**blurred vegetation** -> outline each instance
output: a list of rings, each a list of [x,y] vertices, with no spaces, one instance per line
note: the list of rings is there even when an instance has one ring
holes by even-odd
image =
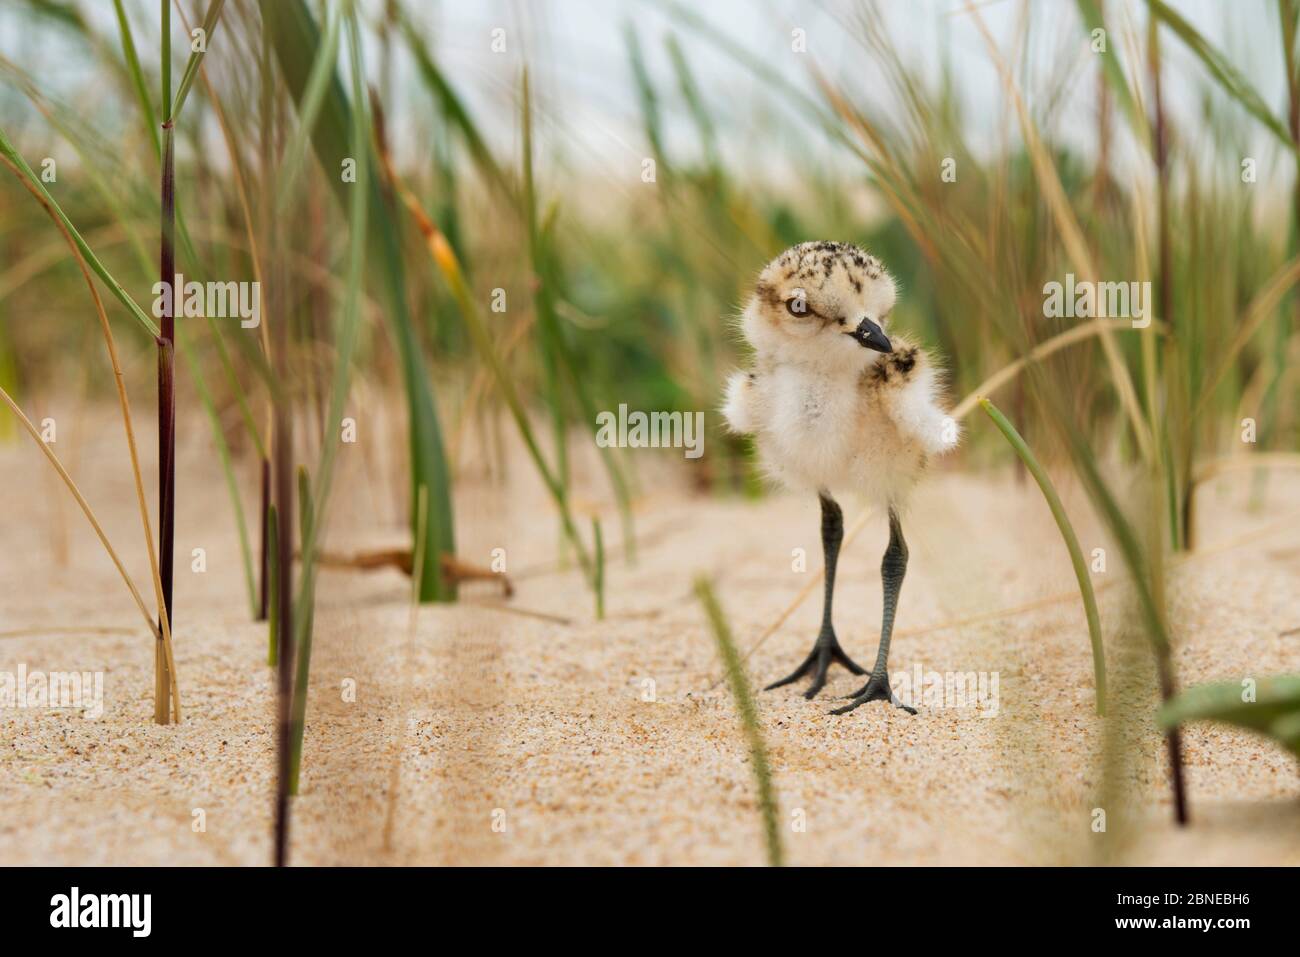
[[[646,67],[646,38],[628,23],[626,80],[635,91],[657,188],[623,191],[615,215],[594,215],[580,179],[549,163],[539,177],[535,143],[515,157],[496,149],[503,117],[474,115],[463,92],[437,61],[437,38],[415,5],[388,2],[363,7],[390,56],[406,56],[423,91],[410,99],[433,135],[429,153],[399,172],[453,248],[520,392],[552,428],[592,429],[590,408],[713,409],[721,377],[738,356],[732,326],[757,268],[786,245],[815,236],[860,242],[888,263],[904,289],[896,320],[938,347],[950,367],[954,394],[965,395],[1003,365],[1075,324],[1042,316],[1043,284],[1079,269],[1048,200],[1023,133],[993,151],[969,142],[970,119],[949,58],[925,69],[898,58],[886,9],[867,3],[842,5],[844,32],[885,68],[890,87],[860,95],[819,74],[811,95],[729,47],[694,13],[678,10],[679,29],[662,40],[673,80],[654,79]],[[1020,93],[1099,278],[1161,283],[1159,246],[1168,239],[1171,296],[1153,370],[1145,365],[1140,335],[1110,335],[1144,408],[1180,484],[1189,480],[1184,461],[1233,451],[1235,416],[1244,398],[1260,403],[1260,448],[1294,448],[1296,384],[1284,359],[1293,348],[1294,205],[1236,175],[1253,126],[1287,128],[1238,75],[1224,97],[1214,72],[1184,79],[1205,88],[1200,129],[1166,129],[1166,176],[1154,165],[1149,61],[1125,60],[1122,51],[1149,46],[1128,16],[1111,18],[1139,34],[1128,44],[1116,24],[1096,68],[1096,149],[1087,157],[1054,140],[1057,76]],[[122,119],[145,129],[118,36],[96,34],[74,3],[29,3],[16,14],[32,26],[78,36],[108,82],[96,92],[108,101],[90,117],[9,60],[0,63],[3,127],[28,158],[75,153],[56,185],[60,203],[138,300],[152,271],[151,236],[157,209],[152,140],[124,135]],[[256,202],[260,92],[256,76],[227,67],[195,83],[188,108],[206,113],[182,127],[181,176],[197,258],[216,276],[253,274],[243,201]],[[0,325],[0,375],[19,390],[43,380],[91,330],[76,320],[72,266],[15,182],[0,187],[8,267],[0,275],[0,307],[9,318],[39,301],[49,321]],[[371,211],[371,224],[398,215],[401,272],[388,278],[381,257],[369,257],[370,290],[387,316],[411,303],[419,367],[458,417],[479,360],[451,290],[420,250],[420,235],[389,198]],[[728,106],[703,88],[682,48],[688,43],[713,44],[796,108],[808,128],[774,131],[799,189],[756,181],[718,146]],[[299,329],[328,347],[330,329],[312,329],[311,307],[344,294],[328,275],[346,270],[346,208],[322,204],[321,183],[343,196],[333,160],[346,152],[347,97],[336,79],[317,118],[315,140],[333,139],[296,194],[314,223],[312,245],[289,268]],[[1043,366],[1097,454],[1134,463],[1140,452],[1100,340],[1055,353]],[[217,338],[198,328],[189,335],[233,446],[247,446],[231,411],[262,386],[237,364],[230,376]],[[258,62],[260,17],[251,2],[230,3],[219,61]],[[715,489],[740,488],[748,476],[744,446],[714,431],[702,478]],[[356,362],[362,376],[387,369],[404,340],[368,322]],[[1027,438],[1048,430],[1028,381],[1010,383],[1002,400]],[[1148,169],[1111,168],[1121,125],[1147,150]],[[857,175],[807,155],[805,142],[823,143],[860,163]],[[695,147],[669,152],[665,115],[686,116]],[[1280,276],[1281,288],[1238,346],[1251,305]],[[549,458],[564,481],[569,437],[551,439]],[[608,470],[614,485],[631,483],[630,461],[614,452]],[[306,51],[288,86],[301,89],[314,60]],[[487,310],[497,287],[508,295],[505,314]],[[250,337],[226,331],[238,362]],[[522,96],[516,131],[528,131],[531,112]],[[1160,41],[1165,49],[1191,27],[1181,22]],[[281,94],[273,108],[293,112],[294,100]],[[490,385],[475,398],[500,407]],[[764,123],[799,122],[769,110]],[[955,181],[941,177],[946,159],[954,160]],[[324,44],[322,23],[303,42]],[[104,369],[77,362],[102,383]],[[1080,16],[1079,49],[1089,41]]]

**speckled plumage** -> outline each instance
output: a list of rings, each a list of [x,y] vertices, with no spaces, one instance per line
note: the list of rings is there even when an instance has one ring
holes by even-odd
[[[886,328],[896,297],[895,282],[877,259],[855,245],[815,241],[790,248],[766,266],[757,280],[755,292],[741,318],[742,333],[755,352],[752,369],[734,374],[728,384],[723,413],[733,431],[754,435],[763,466],[774,479],[792,489],[856,494],[883,505],[899,506],[931,457],[956,445],[956,426],[941,409],[941,374],[930,355],[903,335],[892,335],[893,352],[883,353],[865,348],[849,334],[864,317]]]

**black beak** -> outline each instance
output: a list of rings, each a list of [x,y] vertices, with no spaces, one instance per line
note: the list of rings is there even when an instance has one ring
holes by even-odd
[[[848,333],[852,338],[862,346],[879,352],[886,353],[892,352],[892,346],[881,327],[869,319],[863,318],[854,332]]]

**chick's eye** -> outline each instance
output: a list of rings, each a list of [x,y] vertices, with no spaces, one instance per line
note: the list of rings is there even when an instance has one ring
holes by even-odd
[[[786,300],[785,304],[789,314],[795,317],[800,318],[805,317],[809,312],[806,299],[801,296],[794,296]]]

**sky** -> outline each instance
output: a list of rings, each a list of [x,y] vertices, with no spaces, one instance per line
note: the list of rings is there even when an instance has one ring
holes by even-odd
[[[673,73],[664,42],[671,33],[681,44],[710,105],[721,118],[738,154],[754,159],[753,137],[763,118],[776,114],[793,133],[801,125],[764,82],[672,14],[669,4],[647,0],[477,0],[427,13],[428,35],[442,61],[480,113],[501,118],[496,130],[503,138],[513,129],[513,105],[520,62],[529,59],[544,104],[578,151],[606,161],[627,161],[646,152],[626,50],[626,29],[634,26],[650,71],[665,96],[663,109],[671,140],[692,141],[688,112],[674,93]],[[813,66],[838,79],[864,101],[888,108],[883,75],[859,39],[860,0],[812,3],[805,0],[715,0],[690,5],[722,36],[800,88],[809,89]],[[1005,99],[986,45],[963,0],[881,0],[877,5],[903,61],[937,76],[945,45],[950,52],[957,86],[968,108],[973,143],[994,145]],[[976,7],[1004,53],[1023,56],[1031,76],[1056,72],[1067,53],[1068,71],[1079,76],[1063,106],[1059,135],[1087,150],[1092,144],[1095,61],[1073,0],[1032,0],[1034,29],[1027,44],[1017,50],[1014,39],[1022,7],[1020,0],[987,0]],[[1226,52],[1281,115],[1285,92],[1275,3],[1270,0],[1175,0],[1175,9]],[[1165,82],[1172,116],[1194,124],[1206,71],[1166,32],[1169,67]],[[1122,22],[1121,10],[1144,37],[1145,5],[1135,0],[1109,0],[1112,22]],[[488,53],[493,28],[506,30],[507,55]],[[807,52],[792,52],[791,30],[805,30]]]
[[[854,162],[844,151],[835,151],[788,99],[683,20],[666,0],[406,0],[430,46],[497,150],[518,155],[518,80],[525,61],[532,77],[543,144],[577,174],[639,175],[641,160],[649,154],[627,54],[627,32],[634,31],[659,91],[670,155],[698,149],[690,117],[677,91],[665,40],[676,37],[720,126],[722,154],[735,171],[780,177],[800,150],[813,151],[829,165]],[[862,102],[890,113],[883,75],[859,37],[865,0],[710,0],[687,3],[717,36],[797,88],[809,90],[814,67],[834,78]],[[1024,0],[979,0],[976,8],[1001,49],[1013,60],[1031,96],[1043,88],[1033,78],[1069,75],[1065,98],[1050,114],[1055,136],[1086,153],[1093,148],[1096,62],[1072,0],[1030,0],[1033,29],[1025,43],[1015,42]],[[878,0],[876,7],[902,60],[936,77],[946,49],[977,151],[996,149],[1006,104],[988,49],[964,0]],[[1171,0],[1174,7],[1238,65],[1280,116],[1285,96],[1275,0]],[[77,97],[95,84],[83,57],[67,56],[67,41],[52,30],[29,31],[17,13],[26,0],[1,0],[0,51],[34,73],[42,85]],[[390,69],[398,101],[388,112],[414,118],[399,131],[398,153],[415,158],[428,151],[423,123],[431,104],[407,57],[387,57],[371,36],[365,54],[372,77]],[[1201,92],[1208,86],[1204,68],[1166,31],[1166,95],[1174,123],[1195,130]],[[144,35],[157,17],[156,2],[126,0],[146,62],[155,48]],[[1107,0],[1111,24],[1130,23],[1144,37],[1146,9],[1142,0]],[[1260,154],[1264,177],[1282,164],[1274,143],[1256,129],[1249,151]],[[79,0],[81,9],[116,35],[110,0]],[[1121,132],[1116,162],[1134,161],[1135,151]],[[379,17],[384,0],[360,0],[367,18]],[[807,50],[792,51],[794,30],[802,30]],[[185,0],[194,20],[201,0]]]

